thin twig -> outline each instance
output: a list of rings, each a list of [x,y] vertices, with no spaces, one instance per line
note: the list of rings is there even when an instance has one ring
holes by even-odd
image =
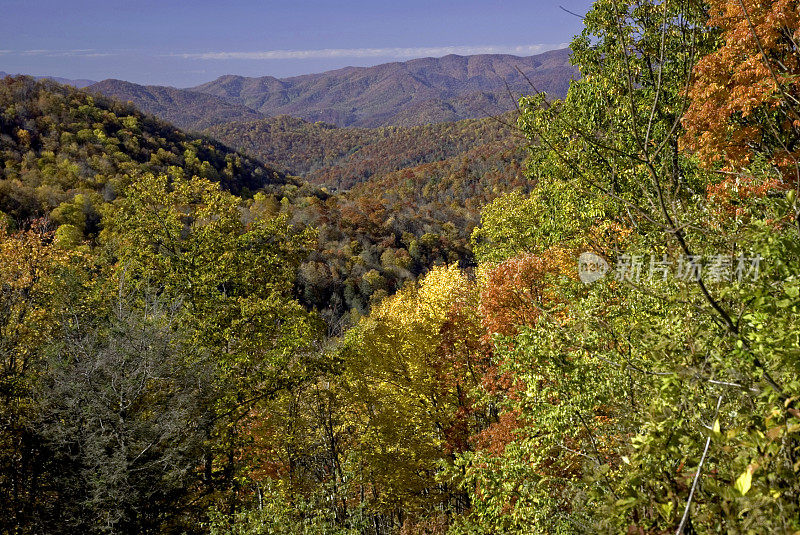
[[[559,4],[559,8],[563,11],[569,14],[577,17],[583,20],[585,19],[585,17],[572,11],[571,11],[560,5]]]
[[[705,462],[710,445],[711,439],[711,434],[709,434],[707,438],[705,446],[690,492],[682,519],[676,532],[676,535],[681,535],[689,518],[690,508],[695,491],[701,474],[702,468]],[[715,415],[712,423],[717,420],[723,396],[720,394],[716,407]]]

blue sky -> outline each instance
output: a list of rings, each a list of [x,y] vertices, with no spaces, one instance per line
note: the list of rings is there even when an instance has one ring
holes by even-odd
[[[581,20],[558,6],[584,15],[592,2],[585,0],[464,0],[330,1],[306,0],[262,1],[253,0],[205,1],[172,0],[153,1],[81,0],[0,0],[0,71],[90,79],[118,78],[140,83],[187,87],[208,81],[224,74],[291,76],[353,65],[364,66],[425,56],[441,56],[450,53],[513,53],[525,56],[565,44],[581,30]]]

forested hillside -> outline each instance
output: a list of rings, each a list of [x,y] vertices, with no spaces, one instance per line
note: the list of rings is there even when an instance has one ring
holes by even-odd
[[[339,318],[344,312],[363,313],[382,298],[395,292],[406,282],[412,281],[435,265],[452,264],[468,267],[475,263],[470,244],[470,235],[480,220],[480,208],[503,193],[529,190],[531,184],[523,175],[524,150],[490,142],[445,160],[402,169],[374,177],[343,194],[330,196],[325,202],[314,201],[293,212],[293,221],[320,229],[319,247],[300,268],[298,281],[304,301],[321,310],[325,318]]]
[[[375,176],[417,165],[445,160],[459,155],[484,144],[499,149],[519,146],[513,112],[502,116],[460,121],[455,123],[440,123],[414,127],[340,128],[323,123],[310,123],[299,119],[283,116],[251,122],[236,122],[219,125],[205,130],[206,134],[255,157],[285,173],[300,176],[314,184],[340,190],[348,189]]]
[[[4,111],[0,118],[3,167],[0,171],[0,210],[21,224],[33,218],[48,214],[77,193],[88,194],[86,210],[96,213],[99,204],[112,200],[138,175],[146,173],[160,174],[172,171],[218,181],[233,192],[289,183],[283,175],[210,139],[186,134],[165,122],[141,113],[129,105],[98,97],[47,81],[34,82],[29,77],[0,79],[0,106]]]
[[[595,0],[570,48],[580,74],[561,101],[536,94],[520,98],[518,116],[407,128],[345,129],[284,117],[228,125],[214,131],[251,155],[182,131],[125,105],[57,84],[22,77],[0,81],[0,532],[25,534],[392,535],[598,534],[797,534],[800,528],[800,8],[798,1],[710,0],[707,4]],[[332,192],[283,173],[311,176],[320,169],[337,170],[313,180],[347,191]]]
[[[480,206],[502,192],[527,185],[520,175],[521,153],[507,134],[503,137],[497,123],[481,122],[382,131],[337,129],[282,117],[279,123],[296,126],[295,131],[274,137],[275,154],[291,155],[290,148],[314,162],[308,151],[346,146],[348,153],[363,142],[366,156],[334,161],[325,176],[350,176],[347,186],[373,175],[389,175],[373,182],[383,187],[370,186],[342,195],[332,195],[313,186],[304,184],[210,139],[187,134],[128,105],[47,82],[34,83],[28,78],[5,79],[0,104],[4,107],[2,148],[5,162],[0,189],[0,211],[18,228],[46,215],[59,227],[57,237],[66,243],[96,242],[101,231],[103,211],[133,183],[145,175],[196,176],[218,183],[267,215],[284,214],[293,224],[316,229],[315,252],[303,258],[298,273],[296,293],[308,307],[321,311],[330,322],[346,321],[351,311],[365,313],[373,301],[392,292],[438,263],[458,262],[466,266],[473,262],[468,243],[470,231],[478,223]],[[443,158],[452,152],[456,157],[433,165],[410,165],[434,157]],[[417,146],[395,155],[393,149],[414,142]],[[472,158],[459,153],[470,146],[473,139]],[[402,174],[388,171],[409,164]],[[397,176],[410,177],[398,183]]]

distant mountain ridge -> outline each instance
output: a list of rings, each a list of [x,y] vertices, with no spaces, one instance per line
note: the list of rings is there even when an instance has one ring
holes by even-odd
[[[423,58],[368,67],[350,67],[319,73],[280,79],[269,76],[255,78],[227,75],[189,90],[208,94],[248,107],[268,116],[289,115],[312,121],[322,121],[338,125],[371,127],[400,124],[406,126],[479,117],[503,112],[513,108],[517,96],[534,92],[533,87],[556,97],[565,96],[570,80],[578,76],[577,70],[569,63],[570,50],[562,49],[527,57],[494,54],[467,56],[448,55],[441,58]]]
[[[129,101],[139,108],[185,129],[200,130],[229,122],[253,121],[267,117],[289,115],[313,122],[321,121],[339,126],[375,127],[392,125],[411,126],[492,116],[514,109],[517,97],[539,90],[557,98],[565,97],[571,79],[578,77],[577,70],[569,64],[570,50],[562,49],[527,57],[504,55],[447,56],[440,58],[423,58],[368,67],[348,67],[336,70],[281,79],[268,76],[256,78],[228,75],[193,88],[181,89],[164,86],[141,85],[112,79],[90,85],[87,89],[123,101]]]
[[[82,79],[70,79],[52,76],[32,76],[35,80],[48,79],[61,84],[68,85],[78,88],[84,88],[96,83],[94,80]],[[0,70],[0,78],[4,78],[8,76],[17,76]]]
[[[245,106],[208,94],[165,86],[142,85],[115,79],[108,79],[85,87],[87,91],[99,93],[123,102],[131,102],[140,110],[148,114],[154,115],[183,129],[197,131],[216,125],[233,121],[251,121],[261,119],[265,116]]]

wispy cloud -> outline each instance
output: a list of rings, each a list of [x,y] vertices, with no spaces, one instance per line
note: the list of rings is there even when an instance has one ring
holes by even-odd
[[[33,56],[44,57],[106,57],[116,55],[115,52],[101,51],[94,49],[51,50],[49,49],[32,49],[30,50],[0,50],[0,54],[5,55]]]
[[[461,55],[494,54],[531,55],[554,49],[565,48],[567,43],[555,44],[505,45],[476,45],[425,47],[359,48],[345,48],[272,50],[262,51],[226,51],[191,53],[172,53],[165,56],[199,60],[285,60],[355,58],[394,58],[403,59],[423,57],[439,57],[451,54]],[[0,55],[8,56],[82,58],[107,57],[126,55],[153,55],[152,53],[133,50],[113,50],[79,49],[62,50],[46,49],[14,50],[2,49]]]
[[[547,51],[567,47],[566,43],[559,44],[507,45],[492,45],[478,46],[474,45],[431,47],[391,48],[357,48],[335,49],[289,50],[278,50],[243,52],[212,52],[171,54],[175,56],[187,59],[212,60],[265,60],[298,59],[353,58],[398,58],[437,57],[453,54],[462,55],[495,54],[532,55]]]

